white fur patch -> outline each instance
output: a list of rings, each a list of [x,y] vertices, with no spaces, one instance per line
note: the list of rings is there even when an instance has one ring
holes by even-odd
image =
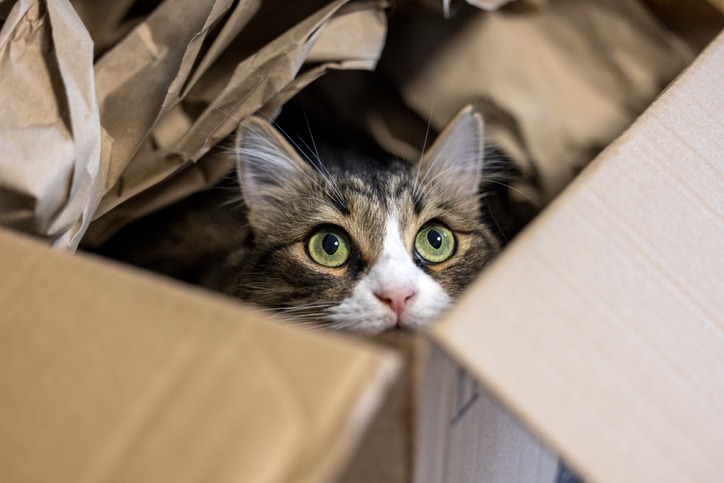
[[[452,299],[436,281],[416,265],[412,257],[412,247],[407,247],[402,239],[398,218],[393,214],[387,219],[384,243],[380,256],[369,272],[356,286],[350,296],[335,307],[329,310],[333,324],[331,328],[366,334],[375,334],[394,328],[398,323],[397,316],[390,306],[374,295],[401,287],[411,290],[415,294],[409,300],[405,310],[399,318],[399,325],[403,328],[416,330],[428,324],[438,317],[450,304]]]

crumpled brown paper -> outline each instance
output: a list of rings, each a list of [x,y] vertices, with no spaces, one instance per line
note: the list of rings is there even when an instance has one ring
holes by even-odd
[[[513,187],[514,195],[543,207],[594,155],[624,129],[694,56],[639,3],[627,0],[518,0],[509,4],[502,0],[442,1],[429,10],[430,0],[400,3],[393,13],[388,38],[385,0],[287,2],[283,0],[170,0],[142,1],[58,0],[0,0],[0,19],[6,15],[0,34],[0,223],[46,238],[58,246],[97,245],[126,223],[215,183],[229,172],[229,162],[219,155],[219,144],[244,117],[259,111],[273,117],[287,100],[332,69],[374,69],[385,46],[378,72],[386,87],[366,83],[363,77],[348,77],[344,90],[331,81],[327,98],[334,101],[324,115],[353,124],[391,152],[407,158],[418,156],[429,127],[432,136],[465,104],[485,105],[487,137],[515,159],[520,175]],[[70,5],[75,6],[95,43],[95,61],[89,36]],[[491,13],[467,5],[489,8],[503,7]]]
[[[693,50],[669,30],[642,4],[629,0],[518,0],[494,12],[483,12],[457,1],[452,18],[445,20],[439,8],[421,8],[416,4],[403,5],[391,16],[387,45],[374,76],[349,72],[322,79],[299,100],[310,110],[317,107],[351,132],[367,133],[385,150],[407,159],[417,159],[425,141],[441,130],[461,106],[474,103],[482,107],[486,120],[486,138],[515,160],[516,168],[510,192],[523,221],[554,198],[599,152],[630,125],[668,83],[693,59]],[[335,87],[344,83],[344,93]]]
[[[181,42],[175,38],[181,34],[163,23],[154,25],[155,15],[166,21],[159,8],[127,38],[99,61],[96,70],[102,119],[109,119],[104,125],[113,140],[111,165],[115,169],[108,178],[113,182],[96,213],[98,218],[84,240],[89,244],[98,243],[128,222],[216,182],[228,173],[230,165],[214,153],[206,156],[219,142],[235,130],[240,120],[260,110],[272,114],[291,96],[329,69],[359,68],[370,69],[375,66],[384,42],[386,19],[382,10],[385,3],[370,1],[347,4],[346,0],[337,0],[306,16],[302,9],[292,11],[302,18],[292,28],[275,32],[274,21],[279,13],[267,6],[261,12],[251,11],[247,3],[238,4],[221,31],[202,49],[202,39],[217,18],[211,18],[188,34]],[[171,64],[179,73],[161,72],[153,76],[158,63],[156,59],[121,85],[114,71],[118,64],[137,59],[138,42],[142,42],[146,49],[169,56],[174,48],[181,49],[190,42],[183,54],[177,53]],[[109,112],[139,91],[149,92],[130,107],[124,106],[124,116],[116,116]],[[247,45],[256,43],[260,28],[272,40],[255,52],[249,52]],[[127,117],[139,120],[130,136]],[[159,31],[167,33],[174,42],[166,44]],[[300,74],[305,61],[309,67]],[[128,61],[118,60],[117,56],[124,56]],[[133,35],[139,36],[132,45]]]
[[[148,3],[77,0],[73,2],[93,34],[99,59],[94,62],[89,34],[67,0],[52,2],[20,0],[13,5],[0,33],[0,118],[0,224],[50,239],[57,246],[76,248],[83,236],[88,244],[98,243],[129,221],[215,183],[229,171],[229,164],[208,153],[247,116],[261,110],[273,115],[288,98],[330,69],[372,69],[379,58],[386,32],[385,0],[370,0],[350,3],[346,0],[305,2],[209,0],[165,0],[147,12]],[[87,232],[91,217],[97,220]]]
[[[523,195],[542,207],[560,191],[596,154],[626,128],[694,57],[692,51],[668,30],[639,2],[628,0],[519,0],[495,12],[484,12],[461,7],[451,20],[446,21],[431,13],[414,9],[399,12],[391,21],[387,48],[378,68],[400,93],[405,105],[424,120],[430,119],[433,128],[439,130],[463,104],[482,101],[514,124],[502,127],[490,122],[492,140],[514,157],[530,182],[525,186],[517,186]]]
[[[20,0],[13,5],[0,31],[0,224],[46,238],[60,246],[76,246],[88,225],[103,192],[100,140],[101,127],[93,82],[92,55],[92,42],[76,13],[66,0],[43,2],[35,0]]]

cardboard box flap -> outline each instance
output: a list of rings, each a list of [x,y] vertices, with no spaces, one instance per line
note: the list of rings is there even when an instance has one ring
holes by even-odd
[[[722,127],[724,123],[724,99],[719,92],[724,84],[724,36],[719,36],[697,61],[524,232],[443,321],[433,329],[433,336],[464,363],[507,405],[566,458],[587,479],[601,481],[720,481],[724,471],[724,324],[724,221]]]
[[[260,317],[230,301],[162,280],[102,264],[87,257],[55,252],[5,231],[0,233],[0,302],[3,308],[0,318],[0,425],[4,432],[0,442],[0,472],[6,481],[229,481],[267,482],[332,480],[348,457],[397,369],[397,359],[388,352],[344,339],[301,332]]]

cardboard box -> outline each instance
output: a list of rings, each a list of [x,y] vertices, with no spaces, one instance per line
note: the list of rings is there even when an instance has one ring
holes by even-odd
[[[718,481],[724,473],[724,343],[722,159],[723,98],[716,91],[723,81],[724,37],[720,36],[663,95],[521,234],[448,315],[426,335],[392,342],[415,356],[408,371],[399,373],[399,357],[365,341],[304,332],[263,319],[239,303],[84,255],[70,256],[7,232],[0,233],[0,299],[2,303],[0,347],[0,473],[5,481],[332,481],[340,477],[356,481],[555,481],[559,454],[585,479],[595,481]],[[386,401],[363,440],[363,433],[391,385]]]
[[[1,299],[2,303],[0,350],[2,389],[0,396],[0,474],[5,481],[329,481],[352,452],[366,422],[374,413],[400,362],[394,354],[357,341],[306,333],[269,321],[227,299],[87,257],[58,252],[3,230],[0,234]]]

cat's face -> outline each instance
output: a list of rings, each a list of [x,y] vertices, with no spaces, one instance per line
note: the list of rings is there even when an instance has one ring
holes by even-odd
[[[225,287],[226,292],[306,322],[324,325],[331,329],[371,334],[397,329],[419,329],[436,319],[494,256],[500,244],[482,221],[478,193],[483,157],[482,117],[473,111],[462,112],[418,164],[399,161],[369,162],[362,160],[311,160],[314,165],[304,161],[268,123],[254,118],[241,127],[237,140],[238,174],[255,242],[234,263],[234,274]]]

